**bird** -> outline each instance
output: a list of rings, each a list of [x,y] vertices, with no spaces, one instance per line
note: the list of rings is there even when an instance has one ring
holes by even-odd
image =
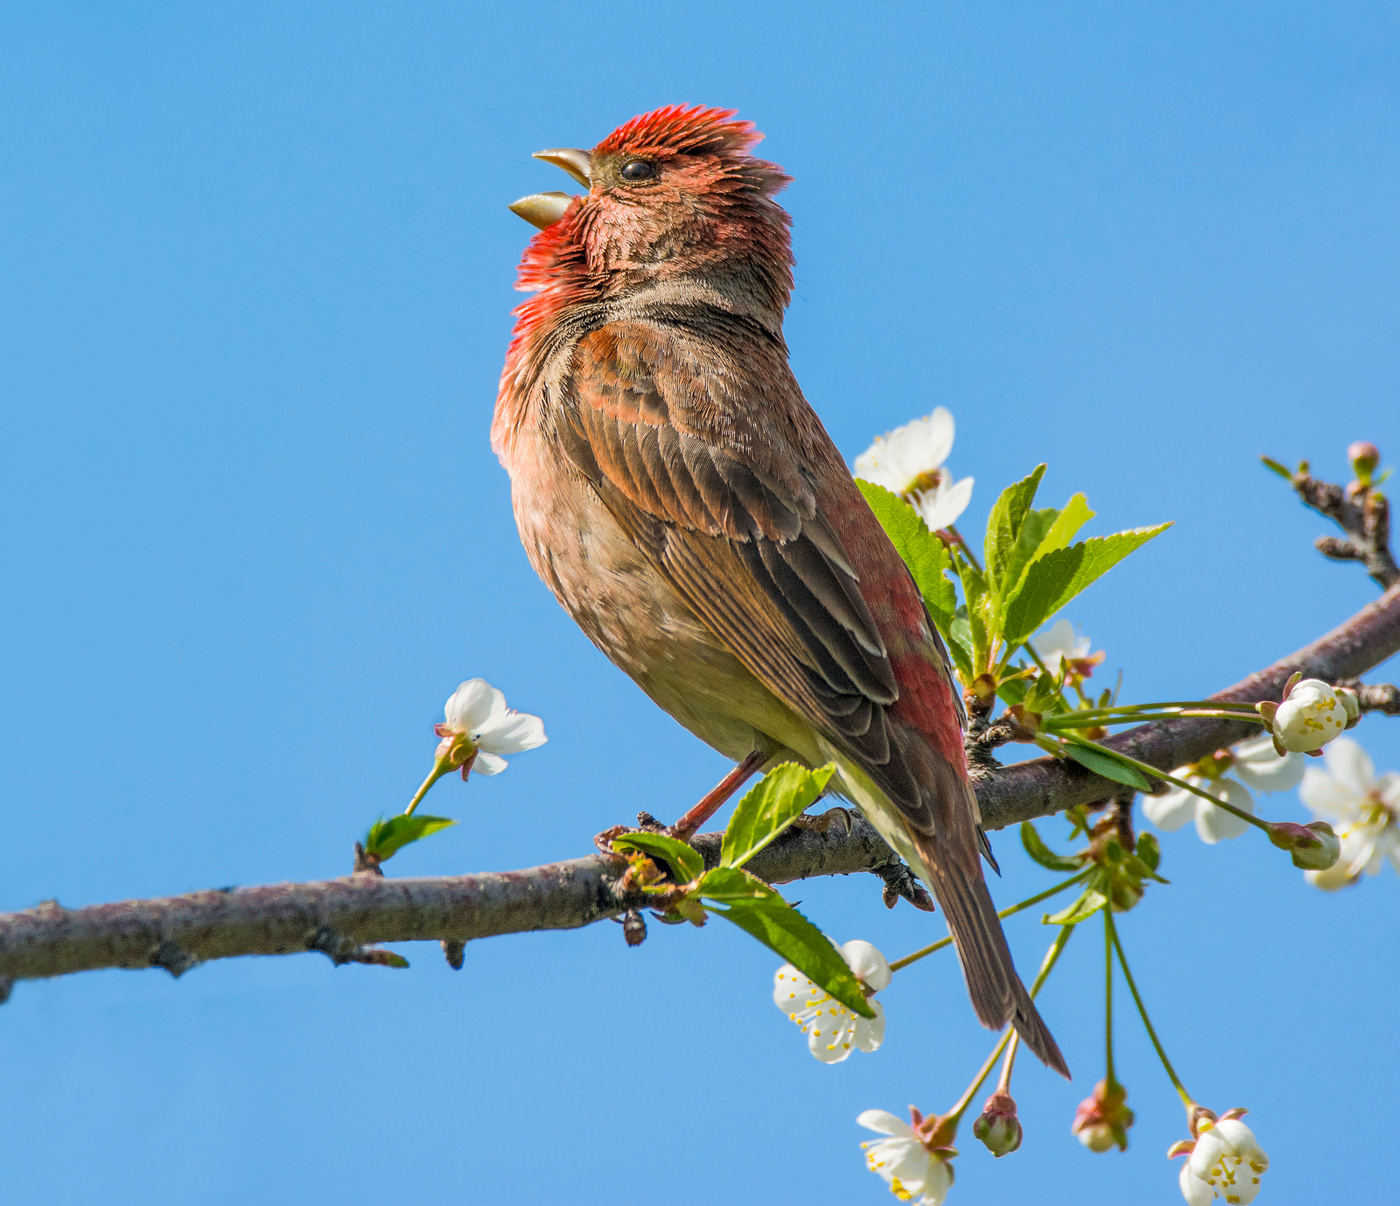
[[[930,890],[946,915],[975,1014],[990,1029],[1011,1024],[1041,1061],[1068,1078],[1064,1057],[1015,969],[980,863],[983,829],[964,754],[965,708],[944,646],[912,578],[793,375],[782,327],[794,280],[789,215],[773,197],[792,180],[779,166],[750,154],[763,135],[729,109],[671,104],[627,121],[591,149],[557,148],[537,152],[587,191],[534,193],[509,207],[537,228],[521,259],[516,287],[533,295],[517,307],[491,427],[492,447],[509,475],[516,526],[532,566],[592,642],[666,712],[737,766],[671,830],[686,838],[754,772],[782,761],[836,766],[831,786],[860,810]]]

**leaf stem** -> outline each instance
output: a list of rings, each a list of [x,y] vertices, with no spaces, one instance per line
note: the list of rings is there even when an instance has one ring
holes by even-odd
[[[1033,906],[1077,883],[1082,882],[1094,868],[1088,867],[1069,879],[1017,904],[1008,907],[997,914],[999,918],[1004,919]],[[891,972],[897,971],[951,944],[953,938],[949,935],[928,946],[889,964]]]
[[[1171,1082],[1189,1111],[1195,1103],[1181,1082],[1168,1058],[1148,1015],[1132,975],[1110,909],[1105,909],[1106,929],[1131,993],[1148,1035]]]
[[[979,574],[983,572],[981,565],[963,536],[954,524],[950,524],[945,530],[951,535],[972,566]]]

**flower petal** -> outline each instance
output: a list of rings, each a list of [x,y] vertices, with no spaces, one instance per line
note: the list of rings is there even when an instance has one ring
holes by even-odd
[[[1072,659],[1075,655],[1075,636],[1073,626],[1067,618],[1061,618],[1050,628],[1032,640],[1030,644],[1052,672],[1057,672],[1061,658]]]
[[[462,732],[475,733],[494,716],[503,715],[507,709],[503,694],[481,678],[474,678],[461,683],[445,705],[445,716],[448,726]]]
[[[1194,1174],[1189,1159],[1184,1162],[1180,1172],[1179,1181],[1182,1194],[1189,1206],[1211,1206],[1215,1199],[1215,1194],[1209,1183]]]
[[[1305,767],[1305,757],[1291,752],[1280,758],[1274,747],[1271,735],[1265,734],[1259,738],[1236,745],[1232,751],[1235,758],[1233,773],[1247,786],[1259,792],[1276,792],[1293,790],[1301,782]]]
[[[871,1000],[870,1004],[875,1014],[874,1019],[856,1018],[853,1039],[855,1046],[863,1052],[874,1052],[882,1045],[885,1031],[886,1020],[882,1005],[877,1001]]]
[[[1328,773],[1342,786],[1358,796],[1364,797],[1375,785],[1375,769],[1373,761],[1357,741],[1348,737],[1339,737],[1330,744],[1325,752],[1324,759]]]
[[[914,1138],[914,1132],[909,1123],[886,1111],[875,1109],[864,1111],[856,1117],[857,1124],[878,1133],[903,1138]]]
[[[539,747],[547,741],[542,720],[532,714],[509,712],[479,731],[478,744],[483,748],[499,754],[514,754]]]
[[[507,768],[507,760],[485,749],[479,749],[472,765],[472,772],[487,775],[495,775]]]
[[[1195,815],[1198,836],[1208,844],[1239,837],[1250,827],[1249,823],[1197,796]],[[1216,781],[1214,785],[1205,787],[1205,790],[1234,806],[1252,815],[1255,810],[1250,792],[1242,785],[1227,777]]]
[[[872,990],[879,991],[888,986],[892,978],[892,973],[886,960],[882,953],[870,943],[862,940],[852,940],[842,945],[841,950],[844,959],[854,974]]]
[[[946,478],[942,479],[934,490],[920,493],[916,500],[916,508],[930,530],[945,529],[955,523],[969,504],[973,492],[974,480],[971,476],[951,484]]]
[[[1143,797],[1143,810],[1148,819],[1158,828],[1169,833],[1179,829],[1195,816],[1195,795],[1183,789],[1173,789],[1159,796],[1147,795]],[[1191,776],[1187,782],[1203,782]]]

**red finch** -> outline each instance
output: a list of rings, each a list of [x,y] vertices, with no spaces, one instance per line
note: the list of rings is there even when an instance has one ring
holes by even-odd
[[[523,256],[517,284],[535,295],[518,309],[492,427],[492,445],[511,476],[518,531],[534,568],[590,639],[661,707],[739,767],[677,826],[686,836],[757,767],[783,760],[839,767],[833,781],[928,885],[947,916],[978,1019],[993,1029],[1010,1021],[1041,1060],[1068,1076],[1062,1055],[1016,972],[980,866],[980,815],[965,767],[962,700],[920,593],[791,373],[781,324],[793,284],[788,215],[772,197],[790,181],[780,168],[748,154],[761,135],[730,111],[673,105],[633,119],[592,148],[539,152],[589,189],[585,197],[538,193],[511,207],[541,229]]]

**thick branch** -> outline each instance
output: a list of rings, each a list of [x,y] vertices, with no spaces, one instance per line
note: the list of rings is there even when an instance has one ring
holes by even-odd
[[[338,962],[386,962],[386,953],[365,948],[368,944],[424,939],[443,939],[451,955],[459,942],[492,935],[577,927],[647,905],[646,898],[619,890],[620,860],[595,855],[518,871],[434,878],[398,879],[367,873],[330,881],[199,892],[164,899],[113,903],[68,910],[53,903],[0,917],[0,1000],[12,979],[46,977],[105,967],[163,967],[177,975],[200,961],[239,955],[322,951]],[[1398,584],[1331,634],[1218,694],[1216,698],[1251,702],[1277,697],[1294,669],[1333,682],[1356,678],[1400,649],[1400,589]],[[867,822],[841,808],[789,831],[752,861],[749,868],[772,883],[822,875],[870,871],[897,882],[899,862]],[[978,797],[988,828],[1000,828],[1115,795],[1120,787],[1064,761],[1040,758],[978,779]],[[1163,770],[1182,765],[1258,731],[1248,724],[1193,718],[1142,726],[1110,740],[1121,749]],[[710,866],[718,859],[719,833],[694,839]]]

